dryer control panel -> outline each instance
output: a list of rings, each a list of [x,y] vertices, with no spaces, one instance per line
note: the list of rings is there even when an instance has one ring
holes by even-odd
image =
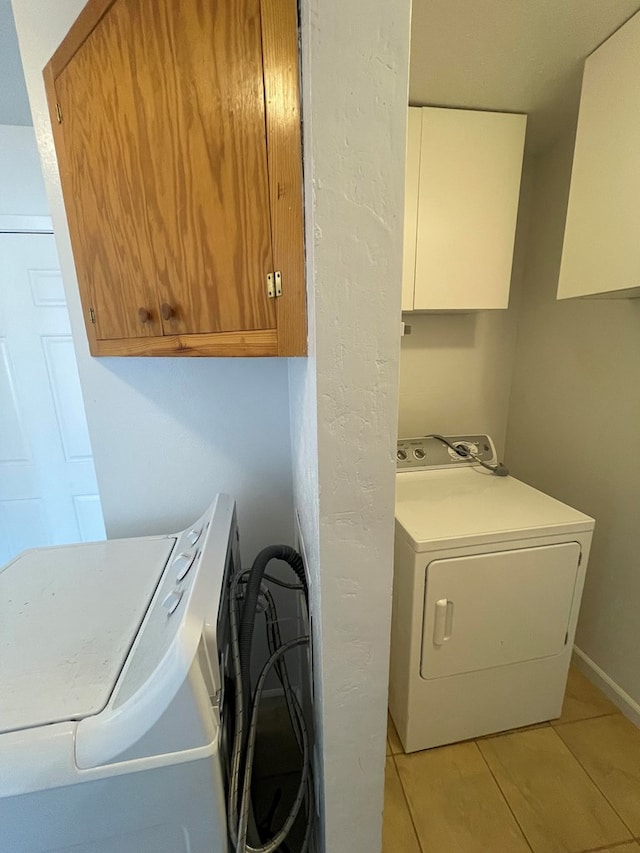
[[[498,462],[494,445],[490,435],[468,435],[430,436],[402,439],[398,441],[396,458],[398,471],[411,470],[422,470],[479,465],[477,459],[494,466]]]

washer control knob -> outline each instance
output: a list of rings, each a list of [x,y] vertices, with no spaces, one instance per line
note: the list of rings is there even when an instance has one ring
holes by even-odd
[[[173,589],[165,598],[162,603],[164,608],[168,611],[168,616],[171,616],[176,610],[184,593],[184,590],[177,589]]]
[[[425,451],[423,448],[419,447],[414,450],[414,454],[415,458],[419,460],[423,460],[425,457]]]
[[[193,528],[187,533],[185,538],[190,545],[195,545],[199,538],[201,534],[201,530]]]
[[[176,572],[176,580],[181,581],[183,580],[193,565],[195,558],[195,551],[186,551],[181,553],[173,560],[172,565]]]
[[[400,461],[406,461],[407,459],[407,451],[403,449],[399,449],[397,452],[397,459]]]

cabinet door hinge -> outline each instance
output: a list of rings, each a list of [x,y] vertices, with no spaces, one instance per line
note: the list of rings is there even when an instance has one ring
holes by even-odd
[[[282,296],[282,278],[280,270],[274,273],[268,273],[266,277],[267,285],[267,293],[269,298],[274,298]]]
[[[56,103],[55,109],[56,111],[56,115],[58,123],[62,123],[63,118],[62,117],[62,111],[61,107],[59,103]]]
[[[94,324],[96,323],[96,319],[94,310],[93,308],[89,308],[89,315],[90,321],[93,325]]]

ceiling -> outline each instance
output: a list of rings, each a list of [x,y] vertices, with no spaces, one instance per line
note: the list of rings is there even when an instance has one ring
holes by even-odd
[[[584,58],[640,8],[640,0],[413,0],[410,76],[410,103],[416,105],[434,105],[529,113],[528,146],[534,153],[551,144],[558,135],[575,126]]]
[[[32,121],[18,45],[10,0],[0,0],[0,124],[21,125],[31,125]]]
[[[410,82],[410,103],[529,113],[528,147],[535,152],[547,146],[561,133],[573,126],[577,112],[583,61],[585,57],[640,8],[640,0],[413,0]],[[0,1],[0,124],[30,125],[32,121],[18,48],[10,0]]]

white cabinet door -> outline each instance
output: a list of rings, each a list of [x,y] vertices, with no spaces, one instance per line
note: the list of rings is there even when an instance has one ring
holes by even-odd
[[[520,115],[424,107],[422,113],[416,252],[414,309],[450,311],[506,308],[508,303],[526,124],[526,116]]]
[[[68,314],[53,234],[0,234],[0,429],[0,566],[27,548],[105,538],[105,533]]]
[[[402,288],[402,311],[412,311],[414,307],[414,293],[418,204],[418,194],[420,170],[420,155],[422,124],[422,108],[410,107],[408,111],[407,134],[406,166],[404,221],[403,265]]]
[[[565,646],[581,549],[577,542],[431,561],[426,570],[421,670],[422,678],[429,679],[485,669],[560,654]]]
[[[639,12],[586,60],[584,73],[557,298],[608,294],[615,296],[640,296],[640,241],[637,236],[640,212],[640,17]]]

